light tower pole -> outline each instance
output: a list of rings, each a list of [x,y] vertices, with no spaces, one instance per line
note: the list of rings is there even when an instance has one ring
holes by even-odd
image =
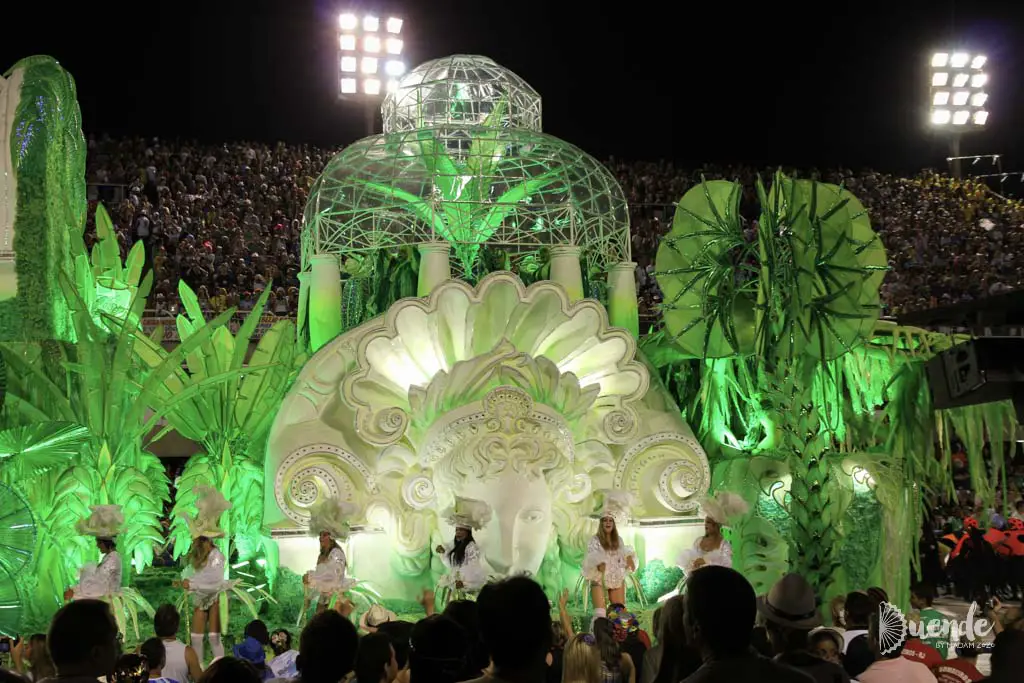
[[[404,41],[401,36],[404,22],[400,17],[390,16],[385,19],[372,12],[345,12],[338,16],[339,76],[339,99],[350,102],[361,104],[364,111],[365,135],[372,135],[376,132],[375,115],[383,94],[397,88],[397,80],[405,71],[405,63],[402,58],[404,50]]]
[[[958,50],[954,51],[936,51],[931,58],[929,75],[930,79],[930,121],[933,128],[946,134],[949,140],[949,160],[951,173],[957,178],[961,177],[960,152],[961,137],[965,133],[983,129],[987,122],[988,112],[986,108],[988,75],[984,69],[988,58],[981,54]]]

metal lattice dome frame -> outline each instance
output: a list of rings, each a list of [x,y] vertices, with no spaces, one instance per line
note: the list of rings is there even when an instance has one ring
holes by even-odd
[[[503,107],[502,117],[491,125],[506,128],[520,128],[541,132],[541,97],[529,84],[513,72],[499,65],[489,58],[476,55],[453,55],[424,63],[407,73],[399,80],[397,88],[386,96],[382,105],[383,133],[399,133],[430,127],[483,125],[499,104]]]
[[[513,264],[547,246],[572,245],[579,247],[589,267],[606,271],[611,265],[630,260],[629,220],[626,199],[616,179],[601,163],[575,146],[550,135],[525,129],[476,126],[472,127],[440,127],[369,137],[356,142],[333,157],[314,185],[305,209],[302,251],[303,268],[309,270],[312,256],[331,254],[346,258],[407,245],[447,241],[455,250],[454,269],[468,276],[483,244],[508,252]],[[500,103],[490,116],[492,120],[502,115]]]

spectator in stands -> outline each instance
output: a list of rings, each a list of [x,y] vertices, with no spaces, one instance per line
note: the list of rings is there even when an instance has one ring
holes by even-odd
[[[414,625],[410,638],[409,673],[409,683],[458,683],[473,675],[468,669],[467,663],[471,648],[471,640],[459,624],[450,618],[443,615],[430,615]]]
[[[94,682],[97,678],[109,676],[113,672],[121,650],[118,629],[109,605],[101,601],[84,599],[70,602],[58,611],[52,620],[47,638],[53,662],[60,680],[66,683],[77,683]]]
[[[478,601],[481,636],[490,653],[492,664],[490,672],[472,683],[536,683],[545,679],[548,664],[547,657],[551,646],[550,607],[548,600],[540,586],[530,578],[517,576],[495,583],[486,585],[479,593]]]
[[[396,664],[398,671],[395,679],[396,683],[409,683],[409,660],[412,631],[414,626],[411,622],[403,621],[393,621],[379,625],[377,632],[388,635],[391,639],[391,643],[395,653]]]
[[[30,637],[21,641],[12,651],[12,659],[16,671],[31,681],[39,681],[54,676],[56,672],[48,648],[45,634],[35,634]]]
[[[822,619],[817,608],[815,590],[800,574],[788,574],[774,584],[766,597],[758,603],[758,609],[767,622],[768,633],[775,655],[775,660],[808,674],[818,683],[849,683],[849,678],[841,666],[818,657],[812,649],[809,639],[811,629],[821,625]]]
[[[155,276],[154,295],[163,295],[165,312],[176,313],[178,279],[206,289],[205,304],[213,306],[250,305],[272,279],[276,290],[268,314],[294,314],[297,304],[301,219],[310,186],[336,151],[301,145],[268,145],[246,142],[212,145],[138,138],[117,140],[102,137],[89,147],[87,170],[88,181],[109,186],[100,192],[114,221],[114,231],[125,252],[136,239],[145,242]],[[978,181],[925,172],[909,179],[876,172],[839,169],[823,174],[785,169],[788,174],[843,185],[865,204],[874,227],[887,250],[891,268],[881,289],[883,308],[890,314],[977,299],[1024,286],[1024,260],[1019,256],[1024,240],[1024,205],[993,193]],[[749,241],[756,237],[757,203],[753,185],[759,175],[768,181],[775,169],[705,165],[699,169],[681,169],[668,162],[627,162],[611,158],[607,163],[630,203],[631,242],[641,313],[652,316],[661,301],[654,265],[659,240],[671,228],[675,203],[703,178],[738,180],[743,186],[741,201],[744,233]],[[87,244],[94,241],[94,200],[90,204]]]
[[[983,680],[983,676],[977,668],[977,659],[981,652],[980,644],[963,638],[956,648],[956,658],[944,661],[932,669],[939,683],[972,683]]]
[[[271,634],[271,646],[274,656],[268,665],[275,678],[292,678],[298,675],[296,664],[298,651],[292,648],[292,637],[289,631],[279,630]]]
[[[228,656],[215,660],[201,677],[197,683],[259,683],[262,679],[256,668],[247,661]]]
[[[866,593],[859,591],[855,591],[848,594],[844,605],[844,621],[846,630],[843,634],[844,640],[844,653],[847,651],[852,640],[861,635],[866,635],[868,631],[868,622],[869,616],[874,610],[874,603]]]
[[[986,683],[1019,683],[1021,674],[1024,669],[1024,630],[1006,630],[996,636],[991,658],[991,677],[985,679]]]
[[[192,647],[177,639],[177,635],[180,624],[180,616],[174,605],[164,604],[157,609],[154,618],[154,630],[157,637],[161,639],[165,653],[165,662],[163,666],[164,675],[168,678],[184,683],[189,680],[197,681],[203,672],[198,656]]]
[[[900,647],[894,647],[887,651],[883,651],[879,624],[880,616],[877,610],[869,614],[869,628],[868,639],[875,661],[856,677],[860,683],[887,683],[891,681],[901,681],[901,683],[935,683],[936,679],[926,665],[902,656]]]
[[[688,580],[684,615],[687,637],[701,653],[703,664],[695,673],[685,679],[685,683],[732,683],[736,681],[760,681],[764,683],[809,683],[812,679],[804,673],[754,654],[751,649],[751,637],[757,609],[754,591],[748,581],[738,572],[728,567],[709,566],[692,573]]]
[[[147,640],[140,646],[139,653],[145,661],[148,673],[148,679],[149,683],[184,683],[174,678],[164,676],[163,670],[166,662],[166,654],[163,642],[158,636]]]
[[[354,683],[393,683],[398,671],[394,649],[389,636],[383,633],[378,632],[362,636],[360,639],[356,658]]]
[[[336,683],[353,671],[358,645],[358,637],[356,629],[350,621],[336,611],[331,610],[315,615],[303,629],[300,639],[299,655],[296,663],[301,683]]]

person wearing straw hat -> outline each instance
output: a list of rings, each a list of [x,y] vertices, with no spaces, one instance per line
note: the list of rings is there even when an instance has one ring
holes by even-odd
[[[102,599],[120,589],[122,581],[122,559],[116,548],[116,538],[120,533],[125,519],[119,505],[99,505],[91,507],[90,516],[77,522],[76,528],[81,535],[94,537],[102,558],[99,564],[91,563],[84,565],[79,571],[79,583],[66,591],[64,599]]]
[[[695,540],[692,548],[683,552],[677,560],[677,564],[687,576],[698,569],[711,565],[732,567],[732,546],[722,535],[722,528],[737,520],[749,511],[749,506],[743,498],[738,495],[727,492],[720,492],[715,496],[707,498],[702,506],[705,513],[704,528],[704,535]]]
[[[603,490],[597,492],[603,499],[598,530],[589,542],[581,570],[582,575],[590,584],[595,617],[606,616],[606,605],[611,604],[625,604],[625,583],[626,573],[635,571],[637,567],[637,557],[633,548],[625,544],[619,535],[618,528],[628,523],[633,498],[628,492],[616,490]]]
[[[329,498],[311,511],[309,533],[319,538],[319,551],[316,568],[306,573],[303,578],[303,583],[310,594],[316,596],[317,604],[316,610],[318,614],[328,607],[332,599],[336,599],[336,608],[340,610],[343,606],[342,594],[357,583],[354,579],[346,578],[347,558],[338,541],[346,539],[350,530],[349,520],[357,513],[357,507],[349,502]]]
[[[221,593],[232,590],[237,582],[226,579],[226,560],[222,552],[214,545],[213,540],[225,536],[219,525],[220,516],[232,506],[218,490],[205,486],[196,487],[198,513],[195,518],[185,517],[192,539],[192,547],[187,557],[187,565],[182,575],[183,580],[181,585],[191,598],[193,613],[191,625],[191,645],[199,656],[200,661],[204,661],[204,637],[207,633],[214,658],[224,657],[224,649],[221,639],[221,618],[218,606]]]
[[[473,531],[478,531],[489,523],[492,517],[492,508],[483,501],[456,496],[453,505],[443,513],[448,523],[456,529],[452,544],[438,545],[436,549],[448,571],[439,581],[438,586],[443,602],[453,599],[465,599],[478,591],[487,582],[488,574],[484,566],[482,553],[473,536]]]
[[[121,634],[126,632],[127,625],[131,623],[138,637],[138,609],[153,617],[155,612],[150,604],[134,589],[122,587],[122,559],[116,548],[116,538],[121,533],[125,518],[119,505],[100,505],[90,507],[92,514],[76,523],[79,534],[96,538],[96,546],[103,556],[99,564],[91,563],[84,565],[80,570],[78,584],[67,589],[64,600],[97,599],[110,603]]]

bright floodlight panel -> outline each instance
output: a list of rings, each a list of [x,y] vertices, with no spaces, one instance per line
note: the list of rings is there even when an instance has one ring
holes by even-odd
[[[377,96],[383,91],[391,91],[397,87],[397,77],[404,73],[405,67],[402,55],[403,42],[401,34],[404,21],[397,17],[369,12],[348,11],[337,15],[338,57],[338,75],[339,95],[343,97],[364,96]]]
[[[937,50],[930,57],[929,80],[929,120],[932,126],[957,130],[983,127],[987,121],[988,75],[986,70],[987,58],[981,53],[958,50]]]

